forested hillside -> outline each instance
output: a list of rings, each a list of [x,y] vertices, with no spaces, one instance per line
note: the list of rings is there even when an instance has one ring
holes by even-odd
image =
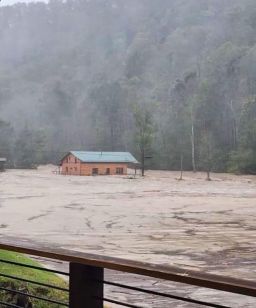
[[[7,156],[11,165],[19,167],[42,163],[55,162],[68,150],[127,150],[140,157],[141,152],[153,158],[146,160],[150,168],[179,169],[181,157],[185,169],[247,172],[256,173],[256,0],[68,0],[64,2],[53,0],[48,4],[39,3],[27,5],[23,4],[0,8],[0,156]]]

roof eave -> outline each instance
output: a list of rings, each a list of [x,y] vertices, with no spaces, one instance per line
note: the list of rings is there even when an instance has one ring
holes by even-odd
[[[83,163],[105,163],[112,164],[110,163],[119,164],[140,164],[139,162],[135,162],[119,161],[89,161],[79,160]]]

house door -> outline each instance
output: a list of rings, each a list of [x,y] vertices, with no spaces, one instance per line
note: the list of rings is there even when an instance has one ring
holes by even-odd
[[[106,171],[106,175],[110,175],[110,168],[107,168]]]
[[[98,175],[98,168],[93,168],[92,171],[92,175]]]

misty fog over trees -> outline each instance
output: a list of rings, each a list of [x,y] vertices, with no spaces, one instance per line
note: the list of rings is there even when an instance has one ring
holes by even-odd
[[[150,168],[179,169],[181,157],[184,169],[245,172],[256,173],[256,0],[73,0],[61,1],[53,0],[49,3],[21,4],[0,8],[0,155],[8,158],[10,165],[21,167],[35,164],[55,162],[68,150],[131,151],[140,161],[141,151],[152,159],[145,160]]]

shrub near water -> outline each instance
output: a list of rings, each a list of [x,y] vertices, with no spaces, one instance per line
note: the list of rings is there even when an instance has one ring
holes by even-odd
[[[53,285],[64,288],[68,288],[67,283],[59,277],[55,275],[50,273],[18,266],[2,263],[0,263],[0,273],[13,276]],[[53,299],[62,302],[68,302],[68,293],[57,290],[54,290],[39,286],[34,284],[21,282],[16,280],[0,277],[0,286],[11,289],[20,290],[25,290],[30,293],[38,296]],[[0,250],[0,259],[17,262],[24,264],[36,266],[41,266],[38,263],[20,254]],[[47,302],[41,301],[34,299],[30,299],[33,308],[42,308],[51,307],[53,308],[64,307],[57,304],[50,304]],[[0,290],[0,301],[3,301],[16,304],[17,300],[17,295]],[[0,306],[2,308],[1,303]]]

